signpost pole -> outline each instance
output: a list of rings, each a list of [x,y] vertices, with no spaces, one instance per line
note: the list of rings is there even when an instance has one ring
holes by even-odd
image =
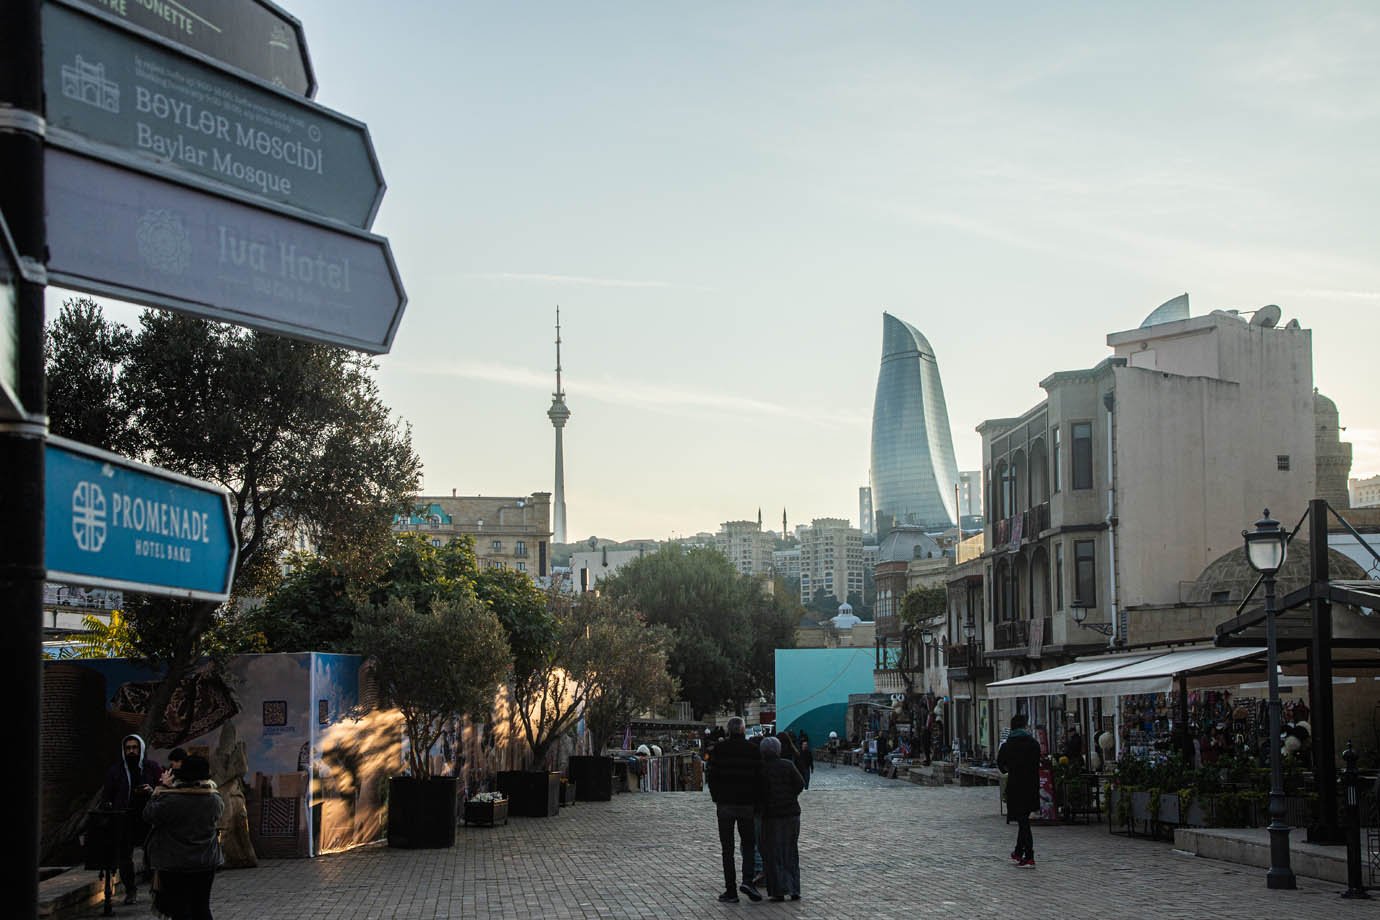
[[[0,862],[8,912],[19,918],[37,915],[40,818],[40,747],[44,494],[44,441],[46,421],[44,366],[44,285],[19,276],[15,279],[14,328],[0,333],[13,336],[17,349],[17,395],[30,420],[0,422],[0,518],[6,522],[6,549],[0,557],[0,610],[6,615],[6,641],[0,644],[0,669],[13,722],[7,728],[8,783],[15,793],[7,798],[13,828],[11,856]],[[0,177],[0,208],[9,224],[20,256],[41,265],[45,259],[44,178],[40,20],[40,0],[8,0],[0,5]]]

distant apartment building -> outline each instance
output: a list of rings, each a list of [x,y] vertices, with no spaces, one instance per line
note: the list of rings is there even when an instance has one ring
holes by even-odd
[[[760,518],[756,521],[734,521],[724,522],[715,538],[715,547],[732,562],[740,574],[752,577],[771,574],[775,539],[771,533],[762,531]]]
[[[1380,475],[1357,479],[1349,479],[1350,504],[1352,508],[1380,507]]]
[[[527,574],[534,579],[545,579],[550,573],[549,549],[552,536],[551,519],[551,493],[537,492],[524,497],[452,496],[420,496],[414,499],[411,514],[395,516],[392,529],[397,532],[417,532],[423,534],[433,545],[442,546],[462,536],[471,536],[480,567],[508,568]]]
[[[772,555],[774,572],[779,577],[786,579],[799,579],[801,574],[801,552],[799,548],[793,548],[782,550],[775,550]]]
[[[961,517],[979,517],[983,515],[982,486],[982,470],[960,471],[958,479],[959,493],[958,501],[959,513]]]
[[[864,587],[864,557],[861,531],[851,526],[847,520],[835,518],[817,518],[804,530],[801,538],[800,563],[801,601],[807,605],[821,589],[841,604],[847,602],[849,594],[862,595]]]

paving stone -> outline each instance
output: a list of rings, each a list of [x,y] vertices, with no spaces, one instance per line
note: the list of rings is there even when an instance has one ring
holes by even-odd
[[[580,803],[546,819],[512,819],[508,826],[460,828],[454,849],[402,851],[376,845],[312,860],[266,860],[257,869],[225,872],[215,882],[212,907],[217,920],[275,920],[420,918],[730,918],[751,914],[763,918],[837,920],[944,917],[1073,920],[1078,917],[1251,920],[1267,916],[1376,920],[1376,901],[1345,901],[1338,885],[1300,877],[1298,892],[1269,892],[1263,870],[1178,855],[1167,844],[1110,835],[1105,825],[1035,828],[1037,869],[1016,869],[1008,859],[1016,829],[998,814],[995,787],[930,787],[864,774],[858,768],[824,765],[802,797],[802,902],[720,904],[721,869],[713,807],[707,793],[624,794],[607,803]],[[143,906],[116,909],[116,915],[146,916]]]

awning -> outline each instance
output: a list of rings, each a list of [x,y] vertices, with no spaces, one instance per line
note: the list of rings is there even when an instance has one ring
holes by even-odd
[[[1076,698],[1175,692],[1181,678],[1187,685],[1187,689],[1201,689],[1207,687],[1235,686],[1245,681],[1262,680],[1267,677],[1264,659],[1267,653],[1265,648],[1235,648],[1203,647],[1172,651],[1146,660],[1065,682],[1063,693]]]
[[[1065,693],[1065,684],[1069,681],[1098,674],[1132,664],[1163,656],[1166,652],[1145,652],[1090,656],[1080,658],[1069,664],[987,684],[988,698],[1002,699],[1056,695]]]

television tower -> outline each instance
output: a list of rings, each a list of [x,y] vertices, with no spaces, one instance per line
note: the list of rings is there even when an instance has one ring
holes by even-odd
[[[567,537],[563,456],[563,429],[572,414],[565,403],[565,396],[562,385],[560,348],[561,344],[559,307],[556,309],[556,391],[553,395],[553,401],[547,414],[555,430],[555,474],[554,497],[553,543],[562,544],[567,543]]]

